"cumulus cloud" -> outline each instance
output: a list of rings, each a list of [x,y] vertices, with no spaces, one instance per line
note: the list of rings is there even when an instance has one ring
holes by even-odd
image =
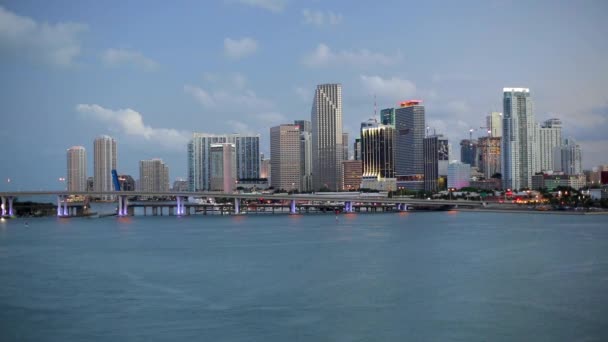
[[[105,108],[96,104],[78,104],[76,107],[77,112],[87,115],[92,118],[104,123],[108,124],[110,128],[115,129],[126,135],[141,138],[145,140],[157,143],[166,148],[182,151],[190,138],[191,133],[189,132],[172,129],[162,128],[153,128],[143,123],[143,117],[140,113],[130,108],[113,110]]]
[[[324,67],[332,65],[347,65],[359,67],[380,66],[389,66],[394,65],[401,61],[402,57],[400,53],[395,54],[393,56],[371,51],[366,49],[362,49],[354,51],[349,50],[333,51],[326,44],[320,43],[313,52],[305,56],[302,61],[303,64],[310,67]]]
[[[4,7],[0,6],[0,51],[4,50],[20,58],[25,57],[32,60],[38,61],[56,66],[64,67],[73,65],[74,61],[81,51],[81,44],[79,38],[80,34],[87,30],[87,26],[79,23],[66,22],[62,22],[51,24],[44,22],[37,22],[31,18],[18,15],[5,9]]]
[[[256,40],[246,37],[241,39],[237,39],[225,38],[224,43],[224,54],[228,57],[232,59],[241,59],[250,55],[256,52],[258,48],[258,44]]]
[[[383,78],[379,76],[373,76],[361,75],[360,78],[364,88],[370,93],[375,94],[378,96],[395,102],[412,96],[416,93],[416,87],[414,83],[408,80],[395,77],[387,78]]]
[[[304,23],[319,27],[327,25],[337,25],[341,23],[343,18],[342,14],[330,11],[324,12],[325,11],[305,9],[302,11],[303,21]]]
[[[146,71],[152,71],[156,70],[160,66],[157,62],[145,56],[138,51],[131,50],[125,49],[116,49],[110,48],[105,51],[102,56],[103,62],[108,66],[132,65],[138,68],[142,69]]]
[[[232,0],[235,2],[253,7],[261,8],[273,12],[280,12],[284,9],[287,2],[286,0]]]
[[[206,90],[197,86],[185,85],[184,87],[184,91],[195,98],[202,105],[207,108],[218,108],[227,107],[234,108],[235,106],[252,110],[263,110],[272,108],[275,105],[270,101],[259,97],[252,90],[246,89],[241,90],[233,89]]]

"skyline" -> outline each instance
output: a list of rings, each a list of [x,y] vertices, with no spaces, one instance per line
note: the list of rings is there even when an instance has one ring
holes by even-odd
[[[582,146],[584,169],[608,163],[606,130],[608,126],[608,43],[603,39],[608,33],[608,25],[601,20],[608,8],[607,3],[557,4],[550,2],[527,4],[525,14],[516,18],[507,17],[508,8],[517,4],[485,3],[469,7],[456,4],[417,4],[389,2],[373,6],[370,2],[355,9],[343,2],[327,2],[259,1],[223,1],[211,4],[183,3],[183,8],[164,8],[150,3],[133,3],[110,6],[88,2],[58,2],[46,7],[32,1],[0,2],[0,71],[3,75],[0,108],[3,124],[0,128],[2,163],[0,174],[4,188],[8,177],[21,188],[58,188],[57,177],[65,177],[65,150],[78,144],[93,152],[93,138],[107,133],[118,141],[119,174],[138,174],[138,161],[158,157],[168,164],[173,178],[187,178],[187,144],[192,132],[261,134],[260,151],[267,155],[270,149],[269,127],[309,118],[316,84],[342,83],[344,132],[350,133],[351,144],[358,135],[358,126],[374,114],[374,94],[377,98],[377,112],[405,100],[418,97],[425,102],[427,125],[449,138],[457,156],[457,142],[468,137],[468,129],[483,126],[488,113],[501,110],[502,87],[530,87],[537,122],[556,117],[563,122],[563,138],[573,138]],[[221,19],[229,18],[240,25],[224,27]],[[32,161],[43,163],[43,173]],[[92,165],[88,165],[87,174],[93,174]],[[391,20],[397,25],[380,25]]]

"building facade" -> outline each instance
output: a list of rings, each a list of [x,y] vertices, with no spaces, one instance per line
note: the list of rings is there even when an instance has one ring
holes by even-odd
[[[301,134],[298,125],[287,124],[270,128],[271,173],[271,186],[276,190],[282,189],[289,192],[301,190]]]
[[[86,151],[84,147],[80,146],[75,146],[67,149],[67,191],[87,191],[87,172]]]
[[[421,178],[424,172],[423,140],[425,136],[425,108],[421,100],[409,100],[401,103],[399,108],[395,108],[395,129],[396,133],[395,146],[395,171],[397,178]]]
[[[388,182],[396,182],[395,175],[395,130],[393,126],[380,124],[375,122],[368,121],[362,125],[361,134],[362,184],[361,188],[378,189],[379,184],[385,184]]]
[[[535,124],[530,92],[528,88],[503,88],[503,126],[501,170],[503,184],[503,188],[519,189],[532,187],[532,175],[536,172],[535,168],[538,148],[536,143]]]
[[[210,191],[221,191],[227,193],[232,193],[238,185],[236,161],[236,148],[234,144],[230,143],[218,143],[216,144],[211,144],[209,149],[210,155],[210,166],[211,170],[210,177]]]
[[[361,182],[362,168],[362,161],[358,160],[348,160],[343,162],[343,182],[342,190],[345,191],[358,190],[360,186]]]
[[[354,156],[354,160],[361,160],[361,140],[360,138],[356,138],[354,143],[353,146]]]
[[[463,163],[468,164],[473,167],[477,167],[477,161],[479,156],[478,145],[478,140],[464,139],[460,143],[460,150],[461,154],[460,161]]]
[[[558,119],[554,118],[545,121],[542,126],[538,130],[538,160],[540,164],[534,172],[545,171],[551,171],[554,169],[553,156],[556,148],[562,145],[562,122]]]
[[[501,172],[501,137],[487,136],[489,137],[480,137],[478,140],[478,146],[480,158],[479,157],[478,168],[483,174],[485,179],[489,179],[496,174]]]
[[[447,183],[448,189],[461,189],[470,186],[471,168],[469,164],[461,163],[463,162],[454,161],[448,164],[448,172]]]
[[[190,191],[201,191],[210,190],[211,167],[210,162],[210,145],[215,144],[230,143],[235,146],[235,155],[236,179],[256,179],[261,178],[260,169],[259,135],[242,135],[238,134],[224,135],[217,135],[201,133],[193,133],[193,137],[188,144],[188,179]]]
[[[139,171],[140,191],[149,192],[168,192],[170,187],[169,180],[169,168],[161,159],[155,158],[148,160],[141,160],[139,163]]]
[[[385,108],[387,109],[382,109],[380,112],[380,123],[384,125],[389,125],[395,127],[395,108]]]
[[[578,175],[582,174],[582,152],[580,146],[571,138],[564,139],[564,144],[554,148],[554,162],[553,171],[562,172],[568,175]]]
[[[427,192],[436,192],[443,189],[447,186],[446,182],[449,160],[449,154],[448,139],[440,135],[433,135],[425,138],[423,143],[424,147],[424,190]]]
[[[486,118],[486,127],[489,133],[490,138],[491,137],[501,137],[502,135],[503,128],[502,127],[503,114],[499,112],[491,112]]]
[[[97,137],[94,141],[94,191],[114,191],[112,176],[112,170],[117,170],[117,146],[115,138],[105,135]],[[114,196],[102,196],[101,200],[112,200]]]
[[[349,160],[349,135],[347,132],[343,132],[342,135],[343,158],[343,162],[345,160]]]
[[[338,191],[342,186],[342,164],[343,158],[342,135],[342,89],[341,84],[323,84],[317,86],[315,93],[311,112],[313,165],[313,189],[318,190],[324,188],[335,191]]]

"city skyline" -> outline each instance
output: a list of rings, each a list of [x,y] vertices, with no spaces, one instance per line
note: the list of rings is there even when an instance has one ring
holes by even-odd
[[[603,147],[608,144],[604,133],[608,127],[608,98],[605,93],[608,81],[608,45],[603,38],[608,30],[602,19],[606,3],[556,4],[549,2],[526,3],[526,15],[509,21],[512,37],[504,35],[504,24],[510,4],[478,4],[471,12],[456,4],[415,4],[400,1],[366,7],[365,14],[352,8],[346,2],[310,3],[282,2],[274,10],[243,4],[239,1],[198,4],[165,10],[154,4],[132,2],[122,7],[90,3],[58,2],[46,7],[30,0],[0,5],[0,41],[3,94],[0,109],[3,120],[0,137],[11,143],[0,146],[3,157],[0,172],[2,186],[20,188],[60,188],[57,177],[65,177],[65,148],[79,144],[92,151],[91,138],[106,133],[119,141],[118,173],[136,175],[139,160],[160,157],[171,167],[173,177],[187,177],[187,155],[183,152],[192,132],[260,134],[260,152],[269,153],[268,127],[308,117],[315,84],[339,82],[343,88],[343,126],[351,141],[355,141],[359,123],[374,115],[375,109],[395,107],[399,101],[416,98],[424,100],[428,125],[447,137],[453,144],[467,137],[469,129],[485,125],[485,116],[502,108],[500,90],[504,87],[527,87],[534,93],[535,115],[539,123],[554,117],[563,121],[563,137],[573,137],[582,148],[584,169],[608,163]],[[398,19],[403,10],[414,8],[418,15],[398,30],[385,29],[369,18]],[[404,32],[414,32],[418,48],[403,47],[398,44]],[[229,15],[241,23],[238,27],[210,30],[218,27],[218,19]],[[160,12],[170,26],[164,31],[157,27]],[[31,160],[40,160],[45,166],[45,173],[32,166]],[[505,45],[517,46],[527,52],[522,55],[519,49],[504,50]],[[559,48],[564,40],[571,44],[571,50]],[[433,27],[421,28],[421,24],[433,20]],[[41,148],[33,136],[46,142]],[[44,29],[48,33],[44,41],[40,37]],[[87,174],[94,174],[89,162]],[[276,33],[276,24],[285,29]],[[573,26],[559,25],[566,20]]]

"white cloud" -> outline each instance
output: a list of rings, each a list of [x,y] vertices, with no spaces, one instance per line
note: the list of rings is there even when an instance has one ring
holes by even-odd
[[[395,77],[387,78],[383,78],[379,76],[373,76],[361,75],[360,79],[365,89],[370,93],[391,101],[398,101],[413,96],[416,92],[416,85],[412,82],[408,80]]]
[[[107,50],[103,53],[102,58],[103,62],[108,66],[117,66],[125,64],[130,64],[147,71],[153,71],[158,69],[159,65],[157,62],[145,56],[138,51],[123,49],[111,49],[113,48]]]
[[[343,18],[342,14],[330,11],[324,12],[325,11],[305,9],[302,12],[302,14],[304,23],[312,25],[319,27],[326,25],[337,25],[341,23]]]
[[[190,138],[191,133],[189,132],[163,128],[153,128],[144,124],[142,115],[138,112],[129,108],[114,110],[105,108],[96,104],[78,104],[75,109],[80,113],[88,115],[97,120],[108,124],[110,128],[116,129],[121,133],[131,136],[142,138],[148,141],[158,143],[166,148],[182,151]]]
[[[254,7],[256,7],[271,11],[272,12],[280,12],[284,9],[287,2],[286,0],[232,0],[239,3]]]
[[[60,22],[55,24],[51,24],[44,22],[40,23],[28,17],[18,15],[0,6],[0,50],[6,50],[12,52],[19,58],[24,57],[29,59],[63,67],[74,65],[74,59],[81,53],[81,44],[78,36],[83,32],[87,30],[87,26],[83,24],[68,22]]]
[[[395,65],[403,59],[400,53],[392,56],[370,51],[366,49],[362,49],[355,51],[344,50],[334,52],[325,44],[322,43],[317,46],[316,50],[304,57],[302,61],[303,64],[310,67],[323,67],[331,65],[348,65],[360,67],[379,66],[386,66]]]
[[[184,91],[192,96],[205,107],[209,108],[232,107],[237,107],[241,106],[250,110],[260,110],[269,109],[274,106],[271,101],[258,97],[253,91],[248,89],[240,90],[223,90],[225,89],[211,91],[203,89],[199,87],[190,85],[184,85]]]
[[[256,40],[246,37],[241,39],[237,39],[225,38],[224,43],[224,52],[226,56],[232,59],[241,59],[250,55],[256,52],[258,48],[258,44]]]

